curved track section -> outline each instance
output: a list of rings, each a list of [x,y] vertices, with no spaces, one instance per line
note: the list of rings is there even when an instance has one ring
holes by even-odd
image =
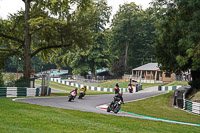
[[[68,97],[47,97],[27,98],[18,98],[13,100],[16,101],[32,104],[35,104],[44,106],[57,107],[55,108],[70,109],[77,110],[91,112],[107,114],[114,114],[112,113],[108,113],[102,110],[96,108],[96,107],[101,105],[110,103],[113,100],[114,94],[110,94],[106,95],[86,95],[83,99],[79,99],[76,97],[77,98],[73,101],[71,102],[68,102]],[[132,101],[146,98],[162,94],[167,93],[168,92],[139,92],[135,93],[129,93],[125,94],[124,92],[123,97],[125,102],[130,101]]]

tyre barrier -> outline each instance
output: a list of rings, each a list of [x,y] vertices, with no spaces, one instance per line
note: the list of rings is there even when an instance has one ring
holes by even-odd
[[[19,87],[0,87],[0,97],[14,97],[29,96],[40,96],[40,90],[39,88],[35,88]]]
[[[189,86],[183,86],[179,88],[174,91],[174,104],[172,105],[179,107],[177,108],[183,109],[192,113],[200,115],[200,103],[196,102],[193,102],[187,99],[186,98],[187,93],[190,91],[191,91],[191,86],[187,85]]]
[[[179,87],[183,87],[181,86],[158,86],[158,91],[170,91],[178,89]]]
[[[63,80],[60,78],[51,78],[51,81],[59,83],[66,85],[75,87],[80,88],[82,88],[84,86],[86,85],[81,84],[79,84],[71,82],[64,80]],[[90,90],[100,91],[107,92],[114,92],[114,88],[104,88],[102,87],[88,86],[86,84],[87,89]],[[140,87],[140,84],[136,90],[136,87],[133,87],[133,93],[138,91],[142,89],[142,84]],[[128,92],[128,89],[126,88],[119,88],[121,92]]]
[[[196,102],[193,102],[189,100],[185,99],[184,100],[185,105],[184,109],[190,112],[195,114],[199,114],[200,116],[200,103]]]

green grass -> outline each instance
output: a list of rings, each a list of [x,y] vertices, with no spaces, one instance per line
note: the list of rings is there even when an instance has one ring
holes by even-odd
[[[56,82],[50,81],[50,88],[58,89],[59,90],[63,90],[68,92],[74,89],[75,89],[75,87],[69,86],[62,84]],[[102,88],[103,87],[108,88],[112,88],[114,87],[116,83],[115,80],[110,80],[108,81],[100,84]],[[108,94],[113,94],[113,92],[106,92],[96,91],[88,90],[87,93],[87,95],[93,95]],[[145,88],[161,85],[161,83],[142,83],[142,87],[143,89]],[[126,88],[128,86],[129,82],[125,82],[124,80],[119,80],[118,82],[120,87],[122,88]],[[63,93],[52,93],[52,96],[65,96],[69,94]],[[41,80],[37,80],[36,79],[35,84],[41,84]]]
[[[188,133],[190,132],[197,133],[200,131],[200,127],[189,126],[176,124],[164,123],[165,122],[152,121],[140,119],[124,117],[109,115],[100,114],[78,111],[73,110],[59,109],[58,108],[41,106],[17,102],[13,102],[10,98],[0,98],[0,132],[3,133],[13,132],[18,133],[26,132],[31,133],[52,133],[61,133],[59,132],[76,133],[78,132],[83,133],[134,133],[134,132],[141,133],[184,133],[182,132]],[[147,101],[151,103],[155,103],[155,99],[161,99],[162,103],[161,105],[164,104],[164,108],[165,108],[166,98],[166,97],[170,96],[163,95],[158,97],[151,98],[147,100],[138,101],[134,102],[136,104],[131,108],[134,108],[134,113],[140,111],[146,114],[154,114],[158,113],[162,114],[163,108],[162,106],[156,106],[159,109],[156,109],[152,106],[147,106],[145,110],[143,108]],[[169,112],[172,110],[170,109],[164,112],[165,117],[170,118],[173,113],[177,113],[173,115],[182,122],[185,118],[187,122],[200,122],[195,120],[200,117],[193,115],[177,109],[177,111]],[[122,105],[127,106],[128,104]],[[184,115],[181,113],[184,112]],[[149,105],[155,105],[151,104]]]
[[[199,91],[195,94],[194,95],[190,100],[194,102],[199,102],[200,104],[200,91]]]
[[[165,85],[166,86],[171,86],[184,85],[188,85],[188,81],[174,81]]]
[[[58,89],[59,90],[63,90],[67,92],[65,93],[52,93],[52,96],[68,96],[70,91],[74,90],[75,88],[76,87],[69,86],[62,84],[51,81],[50,82],[50,86],[49,84],[50,88]],[[113,94],[113,92],[106,92],[96,91],[90,90],[88,89],[86,93],[88,95],[96,95],[109,94]],[[36,84],[41,84],[41,81],[40,80],[36,80],[35,83]]]
[[[170,104],[170,98],[173,94],[173,91],[170,91],[172,92],[166,94],[150,98],[143,100],[140,101],[127,103],[123,106],[122,106],[121,110],[129,112],[132,112],[137,114],[149,116],[159,118],[171,120],[180,121],[184,122],[195,123],[200,124],[200,117],[199,115],[195,115],[184,111],[179,110],[181,109],[173,108]]]
[[[129,83],[129,82],[122,80],[109,80],[103,83],[99,83],[99,86],[109,88],[114,88],[116,84],[117,81],[118,83],[120,88],[127,88]],[[142,83],[142,88],[144,89],[150,87],[162,85],[164,83]]]
[[[142,83],[142,89],[143,89],[155,86],[163,85],[163,83]]]

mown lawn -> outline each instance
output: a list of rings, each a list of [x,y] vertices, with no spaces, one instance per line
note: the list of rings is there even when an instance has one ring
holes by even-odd
[[[129,83],[129,82],[122,80],[109,80],[103,83],[99,83],[99,86],[109,88],[114,88],[117,82],[118,82],[120,88],[127,88]],[[142,88],[144,89],[150,87],[162,85],[164,83],[142,83]]]
[[[200,115],[196,115],[183,111],[180,110],[180,109],[172,107],[170,102],[170,98],[173,94],[173,91],[170,92],[166,94],[142,100],[136,102],[132,102],[124,104],[121,109],[121,110],[134,113],[137,114],[149,116],[159,118],[171,120],[186,122],[200,124]]]
[[[76,87],[69,86],[62,84],[51,81],[50,82],[50,88],[58,89],[59,90],[63,90],[67,92],[65,93],[52,93],[52,96],[68,96],[70,91],[74,90],[75,88]],[[90,90],[88,89],[86,93],[86,95],[94,95],[109,94],[113,94],[113,92],[106,92],[96,91]],[[39,84],[40,86],[41,82],[40,80],[36,80],[35,83],[35,84]]]
[[[184,85],[188,85],[188,81],[174,81],[165,85],[166,86],[171,86]]]
[[[26,132],[29,133],[62,133],[110,133],[135,133],[133,132],[142,133],[188,133],[190,132],[195,133],[199,133],[200,127],[189,126],[176,124],[164,123],[165,122],[152,121],[140,119],[124,117],[109,115],[99,114],[86,112],[71,110],[61,109],[36,105],[27,104],[25,103],[15,102],[10,98],[0,98],[0,132],[3,133],[13,132],[18,133]],[[152,114],[161,113],[162,115],[163,107],[158,105],[156,111],[153,106],[147,106],[146,109],[141,109],[146,103],[148,101],[151,103],[156,103],[154,98],[161,99],[161,105],[167,102],[165,97],[168,97],[165,95],[163,99],[162,96],[147,99],[149,100],[136,101],[134,106],[132,106],[134,112],[140,113],[140,111],[146,114]],[[174,115],[174,116],[182,121],[182,120],[186,119],[187,122],[195,122],[199,116],[195,116],[191,114],[185,112],[183,116],[181,110],[177,110]],[[165,117],[170,118],[172,113],[174,113],[169,110],[164,112]],[[123,105],[127,106],[128,104]],[[153,107],[154,109],[150,109]]]

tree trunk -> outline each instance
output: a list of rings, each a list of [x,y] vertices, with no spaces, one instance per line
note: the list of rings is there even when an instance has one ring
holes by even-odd
[[[31,42],[30,27],[29,22],[28,22],[30,18],[29,11],[30,13],[30,0],[25,0],[25,39],[24,54],[24,66],[23,70],[24,68],[23,75],[24,73],[24,78],[29,79],[31,75],[31,59],[30,50]]]
[[[193,89],[200,89],[200,70],[196,70],[198,71],[191,71],[192,81],[190,84]]]
[[[95,77],[95,68],[93,67],[92,66],[91,73],[92,78]]]
[[[127,66],[128,54],[129,43],[130,42],[126,41],[126,45],[125,54],[125,62],[124,67],[126,73],[127,71]]]

